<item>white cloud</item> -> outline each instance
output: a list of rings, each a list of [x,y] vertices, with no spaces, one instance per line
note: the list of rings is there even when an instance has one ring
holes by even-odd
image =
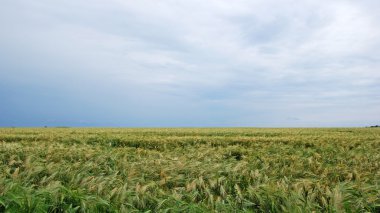
[[[283,119],[284,125],[304,124],[305,118],[323,123],[329,116],[339,122],[345,122],[349,125],[363,124],[380,118],[363,113],[366,109],[373,113],[378,112],[377,91],[380,84],[380,28],[377,20],[380,16],[375,9],[377,5],[371,1],[292,1],[219,1],[154,1],[150,0],[136,1],[62,1],[54,2],[42,0],[32,2],[6,0],[0,10],[0,44],[3,48],[0,52],[0,77],[12,85],[47,85],[72,95],[98,97],[100,93],[107,96],[99,100],[107,99],[110,105],[119,104],[121,108],[130,106],[136,108],[150,103],[162,107],[157,113],[165,113],[170,104],[191,106],[199,116],[211,113],[213,107],[225,107],[226,120],[220,119],[221,123],[233,122],[238,125],[254,125],[255,115],[265,123]],[[350,115],[344,116],[340,113],[343,106],[350,107]],[[249,114],[252,118],[252,123],[244,118]],[[316,116],[306,116],[312,111]],[[149,117],[141,115],[143,120]],[[290,121],[288,117],[297,118]],[[74,94],[81,89],[82,93]]]

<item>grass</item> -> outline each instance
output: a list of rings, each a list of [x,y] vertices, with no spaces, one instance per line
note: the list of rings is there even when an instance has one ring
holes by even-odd
[[[175,129],[47,128],[1,128],[0,133],[0,212],[380,212],[380,128],[284,129],[234,128]]]

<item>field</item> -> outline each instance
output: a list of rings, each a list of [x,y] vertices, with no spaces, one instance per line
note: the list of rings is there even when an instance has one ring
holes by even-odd
[[[0,212],[253,212],[380,212],[380,128],[280,129],[241,128],[167,129],[54,128],[1,128],[0,133]]]

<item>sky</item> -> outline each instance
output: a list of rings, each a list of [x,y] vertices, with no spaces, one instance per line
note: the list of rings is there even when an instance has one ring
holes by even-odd
[[[71,126],[110,127],[343,127],[375,125],[380,123],[380,1],[366,0],[359,1],[295,0],[198,0],[186,1],[164,0],[109,0],[105,1],[95,0],[2,0],[0,4],[0,126]]]

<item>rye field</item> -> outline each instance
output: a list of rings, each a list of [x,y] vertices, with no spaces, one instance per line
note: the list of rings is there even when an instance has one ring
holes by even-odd
[[[166,129],[112,128],[0,128],[0,212],[380,212],[380,128],[328,128],[305,129],[227,128],[170,128]]]

